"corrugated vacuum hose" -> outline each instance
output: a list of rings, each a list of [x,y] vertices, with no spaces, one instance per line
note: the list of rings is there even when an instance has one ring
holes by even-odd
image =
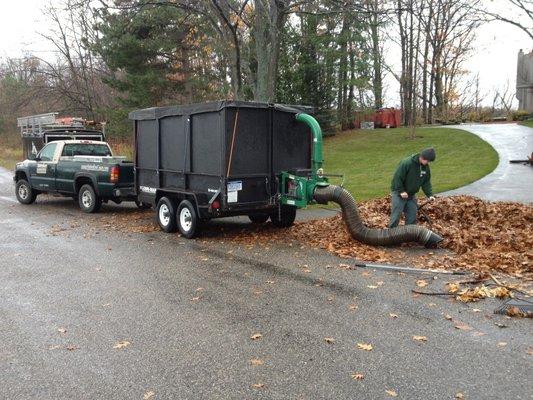
[[[342,187],[333,185],[324,187],[316,186],[314,193],[314,198],[318,203],[325,204],[329,201],[333,201],[341,206],[344,220],[352,237],[356,240],[366,244],[384,246],[396,245],[408,242],[417,242],[429,248],[434,247],[444,239],[430,230],[424,227],[416,225],[406,225],[388,229],[375,229],[366,227],[362,221],[359,215],[356,201],[350,193]]]

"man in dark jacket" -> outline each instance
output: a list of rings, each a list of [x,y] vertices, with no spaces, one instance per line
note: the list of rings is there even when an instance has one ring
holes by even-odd
[[[434,148],[427,148],[421,152],[408,157],[401,161],[397,168],[391,183],[392,197],[391,216],[389,226],[391,228],[398,226],[402,212],[405,214],[405,224],[416,224],[418,205],[417,207],[416,193],[422,188],[423,192],[430,200],[434,200],[432,189],[429,162],[435,161],[436,155]]]

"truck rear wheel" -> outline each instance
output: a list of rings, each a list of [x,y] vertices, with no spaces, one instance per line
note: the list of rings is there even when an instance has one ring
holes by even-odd
[[[296,207],[292,206],[285,205],[281,205],[281,209],[277,209],[270,214],[270,218],[273,224],[277,227],[283,228],[292,226],[295,220],[296,214]]]
[[[195,208],[191,202],[187,200],[183,200],[178,207],[177,220],[178,229],[183,236],[187,238],[193,238],[196,234],[198,229],[199,221],[197,213]]]
[[[87,213],[94,213],[98,212],[101,207],[102,200],[95,192],[93,187],[88,184],[84,184],[80,189],[78,193],[78,202],[81,210]]]
[[[19,179],[16,184],[16,197],[19,202],[23,204],[32,204],[35,200],[37,196],[36,191],[32,189],[28,181],[23,179]]]
[[[168,233],[176,232],[176,205],[175,201],[167,197],[162,197],[157,204],[156,209],[156,216],[158,224],[162,230]]]

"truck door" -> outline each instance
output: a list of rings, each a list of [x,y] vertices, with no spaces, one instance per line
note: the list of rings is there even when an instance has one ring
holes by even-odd
[[[46,145],[38,154],[36,158],[36,168],[30,170],[30,178],[32,186],[36,189],[44,191],[55,191],[56,189],[55,179],[57,163],[56,151],[57,149],[58,143],[53,142]]]

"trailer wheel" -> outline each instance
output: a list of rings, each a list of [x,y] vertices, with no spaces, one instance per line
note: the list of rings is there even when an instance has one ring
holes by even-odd
[[[78,195],[78,202],[81,210],[87,213],[94,213],[98,212],[100,208],[102,203],[102,199],[96,194],[92,186],[88,184],[84,184],[80,189]]]
[[[190,239],[194,237],[197,232],[199,223],[199,219],[197,215],[196,210],[192,203],[187,200],[183,200],[178,207],[177,220],[178,229],[183,236]]]
[[[269,215],[266,213],[257,213],[253,214],[247,215],[252,223],[259,224],[265,223],[269,218]]]
[[[19,202],[23,204],[32,204],[35,200],[37,196],[36,191],[32,189],[30,184],[25,179],[19,179],[16,184],[16,197]]]
[[[270,218],[273,224],[277,227],[284,228],[292,226],[294,222],[296,215],[296,207],[292,206],[285,205],[281,205],[281,209],[277,209],[270,214]]]
[[[176,205],[175,201],[167,197],[162,197],[159,201],[156,207],[156,215],[157,221],[161,229],[167,233],[171,233],[176,231]]]

